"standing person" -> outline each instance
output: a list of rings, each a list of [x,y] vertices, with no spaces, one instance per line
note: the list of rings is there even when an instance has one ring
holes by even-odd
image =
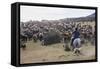
[[[75,31],[72,33],[72,37],[71,40],[72,38],[71,42],[71,46],[72,46],[75,53],[77,52],[75,51],[81,52],[79,50],[81,42],[80,38],[80,34],[77,27],[76,29],[75,27]]]

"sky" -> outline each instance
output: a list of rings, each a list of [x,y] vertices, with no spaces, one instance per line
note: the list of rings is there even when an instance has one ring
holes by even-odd
[[[52,7],[48,7],[34,6],[20,6],[20,17],[21,17],[20,21],[23,22],[29,21],[32,20],[39,20],[37,21],[46,20],[56,20],[66,18],[80,17],[84,17],[89,15],[95,12],[95,10],[91,9],[83,9],[69,8],[64,8]]]

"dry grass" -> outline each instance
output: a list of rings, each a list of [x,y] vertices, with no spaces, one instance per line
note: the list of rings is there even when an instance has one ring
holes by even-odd
[[[59,43],[46,46],[41,46],[40,42],[38,40],[38,43],[34,43],[33,41],[28,41],[26,44],[27,46],[25,50],[21,49],[20,48],[21,52],[21,56],[20,54],[21,61],[20,62],[21,64],[26,63],[31,63],[46,62],[51,62],[64,61],[68,61],[83,60],[90,60],[95,59],[95,46],[91,46],[91,44],[88,44],[90,43],[84,45],[81,50],[82,54],[83,55],[76,56],[75,53],[74,55],[72,51],[64,51],[63,43]]]

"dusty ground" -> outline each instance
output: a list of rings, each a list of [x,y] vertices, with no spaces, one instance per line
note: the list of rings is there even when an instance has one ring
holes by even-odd
[[[82,54],[78,56],[76,55],[71,51],[64,51],[63,43],[59,43],[46,46],[41,46],[40,43],[41,42],[35,43],[32,41],[28,41],[26,44],[27,46],[25,50],[21,49],[21,54],[20,55],[21,61],[20,62],[21,64],[26,63],[32,63],[45,62],[49,62],[64,61],[71,61],[75,60],[73,61],[78,60],[90,60],[95,59],[95,46],[93,46],[90,44],[89,43],[84,45],[81,49],[81,52]]]

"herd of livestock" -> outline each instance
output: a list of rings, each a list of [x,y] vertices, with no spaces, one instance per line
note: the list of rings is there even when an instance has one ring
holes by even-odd
[[[54,21],[50,21],[42,20],[44,21],[39,22],[41,21],[37,21],[21,22],[20,25],[20,30],[21,28],[20,33],[20,38],[21,46],[22,48],[26,48],[25,42],[26,44],[28,40],[29,41],[34,40],[32,41],[36,42],[40,41],[41,43],[41,45],[46,46],[50,44],[61,43],[59,42],[67,43],[71,41],[72,33],[75,29],[77,27],[80,33],[81,43],[86,44],[84,43],[89,42],[94,45],[95,44],[95,22],[93,21],[77,22],[64,22],[58,21],[60,22]],[[94,22],[94,25],[91,24],[93,24]]]

